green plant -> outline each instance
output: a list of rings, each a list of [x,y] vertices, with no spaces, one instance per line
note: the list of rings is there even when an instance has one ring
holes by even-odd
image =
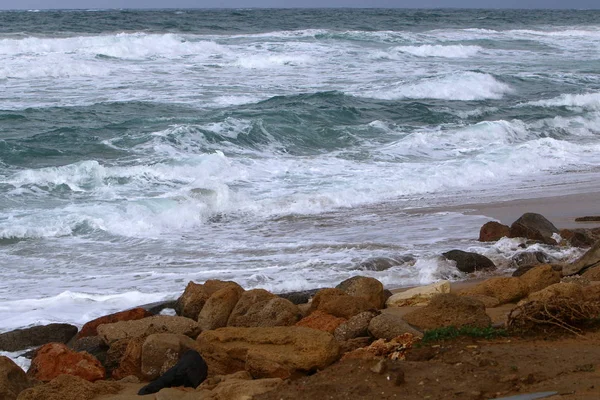
[[[446,327],[438,328],[426,331],[421,341],[423,344],[440,341],[453,339],[460,336],[464,336],[476,338],[491,339],[509,335],[505,329],[490,327],[481,328],[481,327],[466,326],[460,327],[450,326]]]

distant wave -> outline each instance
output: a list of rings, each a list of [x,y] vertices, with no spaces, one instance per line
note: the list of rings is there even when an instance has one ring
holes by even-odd
[[[466,58],[474,56],[482,50],[481,46],[458,45],[424,45],[420,46],[404,46],[396,48],[398,51],[420,57],[431,57],[454,58]]]

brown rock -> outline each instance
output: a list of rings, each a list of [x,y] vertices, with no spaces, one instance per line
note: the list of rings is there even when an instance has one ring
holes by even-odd
[[[197,350],[199,347],[195,341],[184,335],[171,334],[165,333],[163,334],[154,334],[147,337],[142,346],[141,351],[141,375],[146,380],[151,381],[156,379],[177,364],[182,354],[190,349]]]
[[[581,286],[577,284],[573,283],[556,283],[541,290],[530,294],[528,297],[528,301],[535,301],[546,302],[552,299],[557,298],[567,298],[575,300],[579,300],[583,298],[583,291]]]
[[[108,348],[104,343],[100,337],[96,336],[86,336],[78,339],[68,345],[73,351],[80,352],[84,351],[92,355],[96,358],[104,365]]]
[[[322,289],[317,292],[313,298],[310,304],[311,304],[308,313],[309,314],[318,309],[321,302],[328,299],[339,296],[348,295],[340,289],[332,288],[325,288],[327,289]]]
[[[600,281],[600,266],[595,266],[597,267],[590,268],[585,271],[582,275],[582,276],[590,281]]]
[[[447,259],[456,262],[456,268],[460,270],[461,272],[470,273],[483,270],[491,270],[496,268],[495,264],[488,258],[480,254],[458,250],[452,250],[442,254]]]
[[[210,374],[226,374],[238,371],[245,370],[247,359],[260,360],[265,360],[279,364],[291,371],[305,372],[323,368],[335,361],[339,355],[339,347],[332,335],[318,330],[295,326],[291,327],[241,328],[228,327],[204,332],[196,339],[200,346],[200,351],[208,365]],[[258,368],[255,362],[254,369]]]
[[[70,375],[61,375],[48,383],[24,390],[17,398],[19,400],[92,400],[98,396],[105,395],[116,394],[121,390],[122,386],[120,383],[103,381],[99,381],[92,383],[79,377]]]
[[[384,308],[385,304],[385,297],[383,285],[377,279],[369,277],[359,276],[355,276],[340,283],[336,288],[341,290],[349,295],[362,298],[370,302],[373,308],[378,309]]]
[[[66,343],[76,335],[77,331],[77,327],[67,324],[51,324],[47,325],[30,327],[32,328],[18,329],[0,334],[0,351],[8,351],[12,352],[42,345],[53,342],[62,343]]]
[[[471,298],[477,300],[481,302],[485,305],[486,308],[494,308],[499,306],[500,302],[497,298],[489,296],[484,295],[472,294],[473,295],[463,296],[466,297]]]
[[[598,241],[581,257],[573,263],[564,266],[563,268],[562,275],[565,276],[577,274],[586,269],[592,268],[600,265],[600,241]]]
[[[509,237],[513,238],[516,237],[521,237],[537,241],[540,241],[547,244],[556,244],[556,241],[551,237],[555,233],[559,234],[559,231],[553,224],[540,214],[532,213],[525,213],[511,225]]]
[[[293,371],[279,363],[268,359],[261,358],[254,356],[249,356],[245,365],[246,370],[254,379],[267,378],[272,378],[289,379],[292,375]]]
[[[194,338],[198,335],[201,330],[197,322],[185,317],[169,316],[160,315],[131,321],[124,321],[108,324],[101,325],[97,328],[99,335],[106,344],[110,345],[114,342],[121,339],[126,339],[143,336],[152,333],[166,332],[170,333],[181,334]]]
[[[386,313],[382,313],[382,314],[371,319],[368,328],[370,334],[377,339],[391,340],[404,334],[409,333],[416,337],[422,337],[422,333],[413,328],[398,315]]]
[[[15,400],[21,391],[22,391],[29,387],[29,382],[24,371],[10,359],[4,356],[0,356],[0,399],[5,400]]]
[[[521,281],[527,285],[529,294],[530,293],[536,292],[546,287],[556,283],[560,282],[561,277],[561,273],[553,269],[551,265],[545,264],[535,267],[528,271],[520,277]]]
[[[600,285],[596,284],[592,284],[584,287],[582,287],[584,299],[587,301],[600,301]]]
[[[274,296],[268,300],[262,301],[251,305],[247,310],[245,314],[240,314],[240,310],[237,309],[237,305],[232,314],[228,323],[229,326],[248,327],[261,327],[284,326],[290,326],[295,324],[302,316],[300,309],[290,301],[276,296]],[[236,313],[234,318],[234,311]]]
[[[342,358],[342,361],[349,359],[360,359],[364,360],[377,359],[384,357],[394,360],[404,360],[407,354],[416,342],[420,340],[409,333],[406,333],[390,340],[380,339],[376,340],[367,347],[360,348],[354,351],[346,353]]]
[[[270,379],[259,379],[253,380],[237,379],[239,380],[232,379],[226,380],[215,387],[212,391],[210,398],[216,400],[248,400],[253,398],[258,395],[272,391],[278,388],[283,382],[280,378],[272,378]]]
[[[379,314],[379,312],[371,311],[367,311],[358,314],[352,317],[348,320],[337,327],[334,332],[334,337],[341,342],[360,337],[364,337],[369,335],[368,330],[370,321]]]
[[[231,313],[235,307],[239,300],[241,295],[244,291],[241,287],[231,286],[221,289],[212,294],[208,299],[199,314],[198,318],[198,322],[202,330],[211,330],[227,326],[227,323]]]
[[[343,318],[348,319],[360,313],[374,309],[372,303],[361,297],[357,297],[348,295],[343,295],[341,296],[333,296],[323,300],[319,303],[318,310],[319,310],[332,315]]]
[[[114,323],[116,322],[123,321],[136,320],[152,316],[151,313],[142,308],[135,308],[128,310],[104,316],[98,318],[88,322],[83,326],[77,336],[79,338],[90,336],[95,336],[98,334],[97,327],[102,324]]]
[[[343,354],[362,348],[367,347],[374,341],[370,336],[367,337],[359,337],[339,342],[340,346],[340,353]]]
[[[462,290],[459,294],[461,296],[483,295],[497,298],[501,304],[515,302],[526,296],[528,293],[528,286],[518,278],[514,277],[493,277],[473,287]]]
[[[125,354],[128,345],[131,339],[121,339],[113,342],[107,351],[105,359],[103,363],[107,373],[107,376],[114,376],[113,371],[119,368],[122,359]]]
[[[229,281],[209,280],[202,284],[198,284],[193,282],[189,282],[184,292],[177,301],[175,308],[178,315],[196,320],[198,319],[198,316],[204,305],[211,295],[221,289],[228,287],[236,287],[242,289],[237,283]]]
[[[430,304],[420,309],[417,309],[407,314],[403,317],[406,322],[420,329],[433,329],[451,326],[460,327],[464,326],[487,327],[491,325],[491,320],[485,311],[485,306],[482,302],[466,297],[460,297],[453,294],[442,294],[433,298]]]
[[[587,229],[583,228],[584,229],[562,229],[560,232],[561,237],[568,242],[571,246],[576,247],[591,247],[594,243],[600,239],[600,228]]]
[[[139,337],[135,338],[122,340],[127,343],[124,353],[120,360],[117,368],[112,371],[112,379],[119,380],[129,376],[134,376],[142,380],[144,378],[141,372],[141,357],[143,344],[146,338],[144,337]]]
[[[302,326],[323,331],[330,333],[333,333],[338,326],[343,323],[347,321],[346,319],[337,317],[317,310],[308,316],[302,319],[296,323],[296,326]]]
[[[258,303],[263,303],[276,297],[277,296],[263,289],[252,289],[242,293],[237,303],[231,313],[227,325],[230,326],[243,326],[242,324],[251,307]]]
[[[99,361],[88,353],[82,352],[78,353],[71,350],[65,345],[60,343],[49,343],[38,349],[35,357],[32,362],[27,374],[32,378],[46,382],[51,380],[62,374],[67,374],[77,376],[91,382],[105,378],[105,370]]]
[[[510,228],[507,226],[495,221],[491,221],[486,223],[481,227],[479,237],[479,241],[484,242],[491,242],[496,241],[504,237],[508,237]]]

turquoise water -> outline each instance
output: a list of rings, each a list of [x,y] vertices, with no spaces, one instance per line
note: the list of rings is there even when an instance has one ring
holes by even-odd
[[[484,252],[504,269],[518,248],[510,243],[483,246],[474,240],[485,217],[443,210],[454,205],[582,190],[598,181],[600,117],[600,11],[377,10],[206,10],[122,11],[88,10],[84,11],[0,12],[0,320],[0,331],[50,321],[84,322],[91,317],[137,304],[176,296],[189,280],[234,279],[244,286],[286,291],[331,285],[357,273],[373,276],[392,286],[426,283],[442,278],[463,279],[453,266],[437,257],[451,247]],[[367,270],[364,263],[374,257],[391,257],[398,265],[383,271]]]

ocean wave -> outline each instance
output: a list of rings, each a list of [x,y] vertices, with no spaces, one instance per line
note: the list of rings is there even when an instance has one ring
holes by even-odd
[[[505,95],[513,91],[509,85],[499,81],[491,75],[483,73],[466,71],[432,78],[426,78],[414,83],[399,83],[376,90],[367,90],[363,92],[355,93],[355,95],[386,100],[413,99],[429,99],[452,100],[467,101],[491,99],[500,99]]]
[[[594,92],[596,93],[572,94],[564,94],[558,97],[550,99],[536,101],[525,103],[519,106],[535,106],[551,108],[556,107],[574,107],[592,110],[600,110],[600,92]]]
[[[421,57],[430,57],[453,58],[468,58],[474,56],[478,53],[483,50],[480,46],[468,45],[423,45],[419,46],[405,46],[393,48],[396,50],[416,56]]]
[[[316,61],[311,55],[296,55],[283,54],[279,55],[253,55],[240,57],[234,64],[235,65],[243,68],[252,69],[266,69],[283,66],[302,66],[314,63]]]

